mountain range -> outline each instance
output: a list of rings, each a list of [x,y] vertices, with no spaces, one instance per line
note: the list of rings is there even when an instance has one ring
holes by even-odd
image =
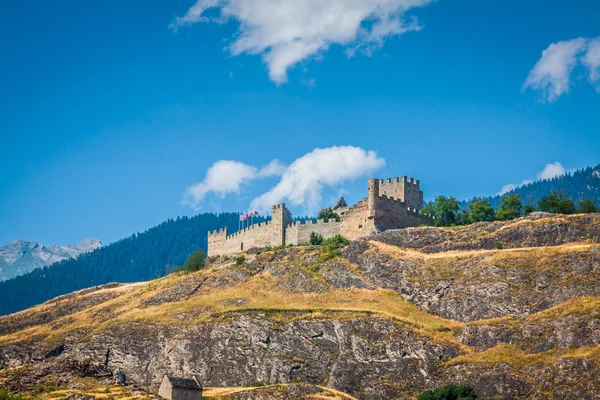
[[[0,247],[0,281],[4,281],[29,272],[35,269],[47,266],[60,261],[68,259],[74,259],[80,256],[81,254],[90,252],[103,246],[99,239],[91,238],[82,240],[76,245],[58,245],[54,244],[46,246],[32,241],[26,241],[18,239],[9,244]]]

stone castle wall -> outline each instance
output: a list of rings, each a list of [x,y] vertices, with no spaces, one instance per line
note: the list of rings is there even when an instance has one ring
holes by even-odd
[[[374,221],[370,216],[370,210],[368,204],[368,198],[364,198],[355,205],[350,207],[341,214],[340,229],[340,234],[350,240],[354,240],[371,234],[376,232]]]
[[[292,215],[283,203],[272,207],[272,218],[270,222],[265,222],[251,226],[229,236],[226,228],[208,234],[208,255],[213,256],[236,253],[252,248],[273,247],[287,244],[296,245],[308,243],[312,231],[326,238],[340,234],[348,239],[353,240],[389,229],[396,229],[419,225],[421,221],[419,212],[423,204],[423,193],[420,189],[420,182],[411,178],[401,177],[382,180],[370,179],[368,183],[368,196],[352,206],[339,208],[335,210],[340,216],[340,222],[318,220],[315,224],[311,221],[301,222],[292,222]]]
[[[340,233],[340,222],[333,220],[326,222],[320,218],[315,224],[310,219],[304,223],[297,221],[291,224],[286,227],[286,244],[296,245],[309,243],[311,233],[314,232],[320,235],[325,239],[332,237]]]
[[[219,231],[209,232],[208,237],[208,254],[213,256],[236,253],[256,247],[260,248],[270,246],[272,241],[272,221],[257,223],[230,235],[227,234],[227,228]]]

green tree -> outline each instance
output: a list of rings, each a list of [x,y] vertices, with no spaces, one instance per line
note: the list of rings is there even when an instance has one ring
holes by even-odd
[[[333,219],[337,221],[341,221],[339,215],[334,212],[332,208],[325,208],[320,211],[317,218],[319,219],[323,219],[327,222],[331,219]]]
[[[323,242],[323,237],[315,232],[311,232],[309,240],[309,244],[312,245],[321,245]]]
[[[204,266],[206,259],[206,254],[204,250],[201,249],[196,251],[189,255],[183,268],[187,271],[192,272],[200,270]]]
[[[553,190],[550,195],[544,197],[539,200],[538,206],[539,210],[546,212],[560,214],[571,214],[575,213],[575,205],[573,201],[570,197],[567,197],[563,191],[559,191]]]
[[[473,198],[473,200],[469,203],[468,208],[468,215],[467,219],[468,223],[472,223],[486,221],[493,221],[495,217],[495,211],[493,207],[490,203],[488,199],[477,198]]]
[[[577,203],[578,205],[578,210],[576,210],[580,213],[596,213],[599,211],[598,207],[594,201],[586,197]]]
[[[520,199],[520,194],[517,193],[504,196],[501,199],[501,203],[496,214],[496,220],[500,220],[502,221],[515,219],[523,215],[523,205]]]
[[[431,202],[427,203],[420,213],[429,220],[429,224],[435,226],[452,226],[460,223],[460,203],[455,197],[438,196]]]
[[[434,389],[436,390],[429,390],[422,393],[416,400],[473,400],[477,399],[477,395],[471,387],[467,386],[462,386],[450,384]]]

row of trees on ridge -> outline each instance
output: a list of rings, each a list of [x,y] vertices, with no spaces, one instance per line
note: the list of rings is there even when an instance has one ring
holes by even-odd
[[[502,221],[511,220],[538,211],[560,214],[589,213],[595,213],[600,210],[593,200],[586,198],[576,203],[562,191],[553,191],[548,195],[541,198],[536,206],[522,203],[520,194],[510,194],[501,198],[501,202],[497,210],[492,205],[488,199],[478,198],[473,198],[467,206],[461,210],[460,201],[453,197],[439,196],[432,201],[426,204],[421,213],[427,220],[429,225],[436,226],[446,226],[465,225],[477,222],[490,221]]]

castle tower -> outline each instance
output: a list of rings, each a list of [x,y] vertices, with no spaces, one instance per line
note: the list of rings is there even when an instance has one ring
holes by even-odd
[[[223,247],[227,237],[228,233],[228,228],[226,227],[219,230],[211,231],[208,232],[208,246],[207,248],[209,256],[215,256],[223,254]]]
[[[408,178],[405,176],[402,177],[388,178],[381,180],[379,186],[379,191],[381,195],[400,200],[405,203],[409,208],[419,210],[423,207],[423,193],[420,188],[420,181],[412,178]]]
[[[276,246],[285,245],[286,243],[285,232],[286,228],[292,221],[292,217],[290,211],[286,207],[284,203],[272,206],[271,233],[271,245]]]
[[[377,179],[369,179],[368,184],[368,200],[367,200],[369,215],[370,217],[374,217],[375,215],[379,193],[379,185],[380,181]]]

